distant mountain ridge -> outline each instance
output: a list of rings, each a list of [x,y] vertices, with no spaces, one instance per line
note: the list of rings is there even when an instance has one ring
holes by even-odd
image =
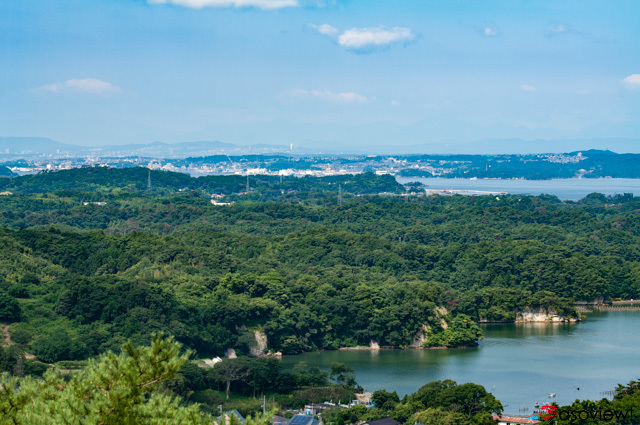
[[[501,139],[484,139],[466,143],[432,143],[405,145],[349,146],[328,142],[307,140],[295,146],[258,143],[250,145],[242,145],[218,141],[198,141],[169,143],[158,141],[147,143],[133,143],[121,145],[89,146],[62,143],[49,138],[37,137],[0,137],[0,156],[9,155],[36,155],[40,154],[55,155],[135,156],[141,156],[159,158],[179,158],[227,154],[232,155],[278,153],[292,155],[338,154],[369,154],[390,155],[429,154],[440,155],[463,154],[486,155],[513,154],[534,154],[576,152],[591,150],[607,150],[617,153],[640,153],[640,139],[610,138],[547,140]]]
[[[185,148],[235,148],[239,146],[233,144],[217,141],[202,141],[186,142],[168,143],[157,141],[146,144],[141,143],[121,145],[113,145],[105,147],[105,149],[116,149],[121,148],[121,149],[160,148],[176,148],[180,147]]]
[[[80,146],[67,144],[58,142],[49,138],[35,137],[0,137],[0,154],[14,154],[22,152],[31,152],[35,154],[54,154],[59,151],[71,151],[75,152],[84,149]]]
[[[578,139],[546,140],[538,139],[534,140],[514,139],[484,139],[472,144],[467,145],[465,153],[486,154],[499,154],[518,153],[525,154],[548,153],[591,151],[609,151],[620,154],[625,153],[640,153],[640,139],[614,138],[596,138],[592,139]]]
[[[36,137],[0,137],[0,155],[39,155],[43,154],[52,155],[85,155],[108,156],[145,156],[159,158],[172,157],[201,156],[227,153],[238,154],[257,153],[255,154],[291,151],[288,146],[261,144],[244,146],[218,141],[203,141],[168,143],[157,141],[149,143],[134,143],[122,145],[92,146],[84,146],[61,143],[52,139]]]

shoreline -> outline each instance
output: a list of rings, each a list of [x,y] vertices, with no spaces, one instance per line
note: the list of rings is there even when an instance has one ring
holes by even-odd
[[[556,320],[549,319],[545,320],[523,320],[507,321],[503,321],[481,320],[476,322],[478,325],[483,324],[570,324],[582,322],[582,318],[568,318],[570,319]]]
[[[334,351],[372,351],[393,350],[441,350],[452,349],[475,348],[479,346],[478,342],[474,345],[466,345],[450,347],[442,346],[426,347],[408,346],[404,347],[400,346],[393,346],[371,347],[362,346],[354,347],[341,347]],[[319,350],[315,351],[310,352],[328,351],[332,351],[334,350]]]

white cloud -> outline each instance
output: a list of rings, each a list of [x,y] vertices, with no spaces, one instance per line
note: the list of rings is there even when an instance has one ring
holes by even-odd
[[[534,92],[538,89],[530,85],[524,84],[520,86],[521,91]]]
[[[298,6],[298,0],[148,0],[148,4],[170,4],[187,7],[195,9],[200,9],[208,7],[228,8],[229,7],[241,8],[246,7],[253,7],[263,9],[275,9]]]
[[[474,26],[473,29],[478,33],[484,36],[489,38],[496,37],[500,35],[500,31],[498,25],[492,22],[486,22],[481,25]]]
[[[369,101],[366,97],[361,95],[354,92],[343,92],[337,93],[326,91],[313,90],[308,93],[314,97],[338,103],[363,103]]]
[[[334,36],[338,34],[339,30],[336,28],[330,25],[326,24],[318,25],[312,24],[308,24],[308,26],[314,29],[321,34],[329,36]]]
[[[342,33],[338,38],[338,43],[344,47],[356,50],[360,50],[369,48],[385,46],[399,42],[408,42],[413,40],[415,36],[409,28],[397,27],[390,29],[379,28],[353,28]]]
[[[122,92],[122,89],[108,82],[92,78],[87,78],[83,79],[71,79],[64,82],[50,84],[39,87],[36,91],[43,91],[52,93],[71,92],[79,92],[102,95],[115,94]]]
[[[554,27],[547,29],[547,33],[552,34],[558,34],[565,33],[568,31],[567,27],[564,26],[559,24]]]
[[[578,36],[587,36],[581,29],[562,24],[558,24],[554,26],[547,28],[544,33],[545,37],[550,37],[571,35]]]
[[[640,74],[631,74],[622,80],[623,83],[627,89],[632,90],[640,90]]]
[[[498,33],[497,29],[489,27],[485,27],[483,30],[483,33],[484,35],[489,37],[496,36]]]
[[[354,92],[333,92],[329,91],[315,90],[293,89],[288,92],[289,97],[305,97],[318,99],[342,104],[355,103],[367,103],[370,99]]]

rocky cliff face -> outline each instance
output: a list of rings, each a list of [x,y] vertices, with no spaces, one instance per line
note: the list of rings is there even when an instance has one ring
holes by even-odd
[[[515,322],[520,323],[534,322],[541,323],[552,323],[575,322],[580,320],[580,318],[568,318],[562,315],[560,315],[555,311],[551,309],[547,310],[543,306],[538,309],[525,308],[524,310],[517,312]]]
[[[423,348],[425,341],[427,340],[428,334],[430,327],[426,324],[424,324],[415,336],[412,342],[409,346],[409,348]]]
[[[430,327],[429,325],[425,323],[422,326],[415,336],[412,342],[408,347],[411,348],[423,348],[425,343],[428,338]],[[436,317],[440,319],[440,324],[443,329],[447,329],[448,325],[447,321],[445,317],[449,314],[445,307],[436,307],[435,311]]]
[[[254,357],[258,357],[263,356],[267,349],[267,337],[265,333],[261,331],[256,330],[254,333],[256,344],[250,347],[250,356]]]

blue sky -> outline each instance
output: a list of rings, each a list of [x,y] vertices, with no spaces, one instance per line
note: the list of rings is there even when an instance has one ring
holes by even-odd
[[[382,146],[453,143],[466,143],[488,138],[561,139],[615,137],[637,138],[640,133],[640,1],[479,1],[393,0],[3,0],[0,4],[0,136],[46,136],[62,142],[90,145],[213,140],[242,144],[265,143],[317,146]]]

